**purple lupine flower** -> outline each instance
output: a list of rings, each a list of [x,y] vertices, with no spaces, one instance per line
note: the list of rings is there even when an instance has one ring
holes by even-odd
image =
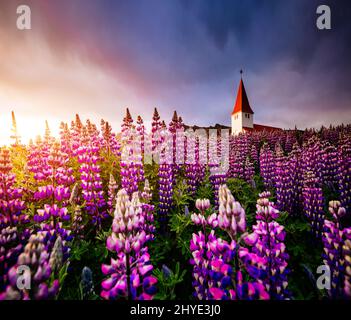
[[[345,138],[341,143],[338,149],[338,185],[340,201],[342,205],[347,211],[351,210],[351,138]]]
[[[190,147],[185,149],[185,163],[184,167],[186,182],[188,186],[188,190],[191,195],[194,195],[196,191],[196,188],[199,182],[198,175],[199,168],[198,144],[196,138],[194,134],[187,134],[185,137],[186,145]]]
[[[49,153],[44,161],[45,164],[42,169],[45,173],[45,180],[39,179],[39,181],[46,181],[47,185],[39,186],[37,191],[34,194],[34,199],[43,204],[43,208],[37,210],[37,211],[33,218],[37,222],[42,222],[51,219],[55,222],[58,221],[66,221],[70,219],[66,205],[70,197],[70,193],[69,186],[74,183],[74,178],[72,174],[72,169],[67,166],[68,159],[68,155],[61,151],[61,146],[56,142],[51,142]]]
[[[323,183],[328,186],[331,190],[335,190],[335,186],[337,185],[338,175],[338,169],[339,165],[338,160],[338,155],[337,148],[329,142],[328,141],[324,141],[323,146],[323,150],[321,162],[322,162],[322,171]]]
[[[142,202],[140,200],[138,191],[132,194],[131,205],[136,208],[141,208],[141,215],[144,223],[143,228],[146,234],[146,241],[148,241],[154,239],[154,233],[156,229],[154,223],[154,213],[155,207],[149,203],[149,200],[144,198]],[[144,187],[144,191],[143,194],[145,195],[146,192]]]
[[[350,267],[348,268],[350,264],[350,256],[349,252],[350,248],[348,245],[350,244],[351,228],[343,228],[341,221],[346,214],[346,211],[339,201],[329,201],[329,211],[332,215],[333,221],[325,220],[322,235],[323,246],[324,244],[323,260],[325,265],[329,266],[331,275],[331,287],[329,291],[329,296],[332,298],[341,298],[350,296]]]
[[[242,159],[242,155],[238,149],[237,140],[238,142],[237,137],[230,137],[230,152],[229,165],[230,163],[229,173],[230,177],[243,179],[244,177],[244,159]]]
[[[30,234],[28,228],[21,233],[18,232],[17,227],[12,227],[8,226],[0,230],[0,293],[5,289],[5,285],[7,282],[7,274],[9,270],[16,262],[19,255],[23,250],[23,245],[26,241]]]
[[[150,187],[149,180],[147,179],[145,179],[144,186],[144,188],[141,194],[141,198],[143,199],[143,202],[148,203],[151,201],[152,197],[152,192]]]
[[[109,211],[110,215],[112,215],[115,209],[116,199],[117,192],[118,188],[118,186],[114,177],[111,173],[110,175],[108,187],[108,200],[107,205],[108,203]]]
[[[256,145],[254,144],[252,144],[250,153],[250,157],[252,160],[254,164],[254,165],[258,165],[259,159],[259,157]]]
[[[156,287],[157,279],[151,275],[153,268],[150,262],[150,258],[146,244],[148,238],[146,232],[144,231],[145,217],[142,206],[137,198],[137,194],[134,194],[133,201],[130,201],[127,191],[122,189],[117,193],[116,208],[112,228],[112,233],[107,240],[107,248],[111,251],[117,254],[116,259],[111,259],[110,265],[102,265],[102,273],[109,277],[102,282],[102,286],[101,297],[112,300],[122,298],[130,300],[151,300],[156,292]]]
[[[196,199],[196,208],[201,212],[198,214],[192,214],[191,219],[197,225],[201,225],[203,230],[193,235],[190,244],[190,249],[192,253],[192,258],[190,262],[193,266],[193,286],[195,290],[194,295],[197,299],[203,300],[212,299],[268,299],[269,295],[262,284],[256,281],[243,281],[241,267],[247,268],[248,263],[241,262],[240,251],[244,249],[239,245],[241,237],[238,232],[245,232],[246,226],[244,212],[240,204],[235,201],[228,188],[225,185],[220,187],[219,205],[220,209],[218,215],[215,213],[205,216],[206,212],[210,207],[210,203],[208,199]],[[219,227],[228,232],[232,239],[230,243],[215,235],[214,229]],[[247,255],[252,257],[256,261],[259,257],[254,254],[250,254],[247,249]],[[210,233],[207,232],[208,227],[212,229]]]
[[[245,212],[240,203],[236,201],[230,191],[226,185],[221,185],[219,189],[219,207],[217,219],[218,221],[218,226],[222,229],[227,231],[231,239],[235,239],[238,233],[244,233],[246,229],[246,217]]]
[[[120,175],[121,173],[121,185],[130,195],[138,190],[139,174],[139,170],[142,162],[140,145],[137,140],[138,136],[136,134],[135,129],[133,125],[133,120],[131,116],[128,108],[127,107],[126,114],[123,120],[122,129],[122,156],[120,164],[121,168]]]
[[[38,233],[31,236],[23,251],[19,256],[17,262],[8,272],[8,284],[4,292],[0,293],[0,300],[30,300],[53,299],[58,292],[59,288],[59,283],[57,279],[51,281],[52,270],[49,263],[50,255],[45,243],[46,236],[45,232],[39,231]],[[26,281],[30,282],[30,290],[24,289],[22,290],[17,288],[17,280],[18,276],[17,269],[23,265],[27,266],[30,272],[30,279],[26,278]],[[24,276],[29,275],[25,273]]]
[[[253,185],[254,180],[253,180],[255,172],[254,164],[250,158],[251,157],[247,157],[245,162],[244,171],[244,177],[245,181],[252,185]]]
[[[15,187],[15,175],[11,173],[12,167],[10,159],[10,153],[8,149],[2,148],[0,151],[0,227],[13,226],[29,222],[29,217],[22,211],[26,208],[23,200],[22,202],[22,189]]]
[[[252,262],[252,256],[248,256],[247,252],[244,249],[241,253],[242,258],[248,261],[253,268],[249,269],[253,277],[257,277],[258,281],[264,285],[272,299],[286,299],[290,297],[290,293],[287,288],[288,284],[287,276],[289,272],[287,266],[289,257],[285,250],[286,248],[284,243],[285,237],[284,227],[275,221],[280,212],[275,208],[274,203],[269,201],[270,192],[264,192],[260,194],[256,205],[257,209],[256,215],[257,223],[253,227],[253,232],[245,239],[246,243],[252,246],[252,252],[256,254],[258,258],[257,262]]]
[[[120,156],[120,146],[119,142],[116,137],[115,133],[112,132],[112,128],[108,121],[104,121],[102,118],[101,123],[101,130],[103,141],[103,148],[107,150],[107,155],[110,156],[111,154],[116,156]]]
[[[292,199],[293,195],[293,186],[291,177],[290,164],[288,160],[284,155],[283,150],[280,144],[277,144],[275,151],[275,184],[277,203],[277,208],[282,211],[286,211],[289,213],[291,213],[293,209],[293,203]]]
[[[290,177],[292,186],[291,207],[291,214],[295,216],[299,214],[303,211],[302,206],[303,200],[302,196],[303,184],[303,175],[301,163],[301,149],[298,143],[293,144],[292,150],[288,157],[288,166],[290,173]]]
[[[154,109],[154,110],[151,127],[152,148],[152,152],[154,152],[162,141],[162,138],[160,134],[162,127],[162,122],[160,119],[160,117],[157,108]]]
[[[137,182],[140,183],[144,181],[145,179],[144,174],[144,170],[143,161],[144,157],[145,137],[145,129],[144,124],[142,118],[138,115],[135,133],[136,144],[137,142],[138,146],[138,150],[134,150],[136,159],[135,164],[137,173]]]
[[[90,146],[82,146],[78,148],[78,161],[81,165],[79,170],[81,174],[81,178],[82,196],[85,201],[85,210],[90,216],[93,224],[100,225],[103,219],[109,215],[106,212],[106,203],[104,198],[103,191],[102,180],[100,174],[100,167],[98,163],[99,158],[98,155],[98,147],[92,145]]]
[[[220,186],[224,184],[226,181],[226,176],[225,174],[221,172],[220,168],[216,166],[212,166],[211,169],[211,174],[209,178],[210,181],[213,189],[214,190],[214,194],[215,208],[218,208],[219,204],[219,190]]]
[[[262,147],[260,153],[260,175],[262,176],[264,183],[265,188],[272,188],[274,185],[274,170],[275,172],[274,164],[273,153],[267,143],[265,143]]]
[[[35,143],[29,145],[29,152],[27,162],[28,170],[33,173],[35,179],[38,183],[44,181],[48,179],[51,173],[47,165],[47,159],[50,152],[50,146],[38,136]]]
[[[171,151],[166,148],[161,151],[159,162],[158,174],[159,180],[159,211],[158,209],[159,216],[158,216],[162,231],[165,231],[167,224],[168,218],[168,214],[172,206],[173,201],[173,197],[174,173],[172,160],[173,156]],[[161,131],[161,137],[167,135],[167,131],[165,127]]]
[[[343,255],[345,263],[344,268],[344,294],[346,298],[351,299],[351,228],[348,228],[344,233],[344,238],[343,251]]]
[[[322,188],[320,187],[319,180],[312,172],[305,172],[304,178],[303,197],[303,206],[305,215],[310,223],[312,232],[316,238],[320,238],[323,226],[325,215],[323,207],[324,207],[324,198]]]

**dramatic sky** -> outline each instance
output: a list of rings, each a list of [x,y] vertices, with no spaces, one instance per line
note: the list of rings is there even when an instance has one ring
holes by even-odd
[[[230,117],[240,76],[239,69],[244,69],[244,80],[251,105],[255,112],[255,122],[288,128],[296,125],[300,128],[351,122],[351,1],[303,0],[237,0],[76,0],[0,0],[0,145],[9,135],[11,110],[15,111],[23,137],[34,136],[44,130],[44,120],[48,119],[54,133],[60,121],[70,121],[78,112],[83,119],[90,118],[96,122],[105,117],[117,131],[127,105],[133,116],[140,114],[146,122],[150,121],[154,106],[158,107],[162,118],[168,122],[175,108],[188,124],[208,125],[218,123],[230,125]],[[32,30],[19,31],[16,27],[16,9],[19,4],[29,4],[32,14]],[[316,7],[321,4],[330,4],[332,16],[332,29],[320,31],[316,27]]]

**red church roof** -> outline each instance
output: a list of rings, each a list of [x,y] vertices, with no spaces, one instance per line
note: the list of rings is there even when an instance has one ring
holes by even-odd
[[[239,85],[236,101],[232,114],[234,114],[241,111],[242,112],[248,113],[250,114],[254,114],[254,113],[250,106],[242,79],[241,78]]]

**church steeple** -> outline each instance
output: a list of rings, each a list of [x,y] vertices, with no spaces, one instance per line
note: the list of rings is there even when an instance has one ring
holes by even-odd
[[[242,70],[239,72],[241,73],[241,77],[237,93],[237,96],[235,104],[233,110],[232,114],[234,114],[238,112],[243,112],[251,114],[254,114],[253,110],[251,108],[246,92],[242,77]]]
[[[253,129],[254,125],[253,124],[253,115],[254,113],[250,105],[246,92],[242,77],[242,70],[240,70],[241,77],[237,93],[236,102],[235,102],[233,110],[231,114],[232,130],[232,134],[237,134],[244,131]]]

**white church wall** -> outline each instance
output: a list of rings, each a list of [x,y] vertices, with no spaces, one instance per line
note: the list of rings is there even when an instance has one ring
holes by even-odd
[[[242,124],[242,112],[239,112],[232,115],[231,114],[232,130],[232,134],[237,134],[241,132],[242,130],[243,125]]]
[[[240,112],[238,112],[233,115],[231,115],[232,129],[232,134],[237,134],[243,131],[243,127],[253,128],[253,114],[244,113]]]
[[[242,115],[242,126],[245,127],[253,128],[253,115],[254,114],[244,113]]]

